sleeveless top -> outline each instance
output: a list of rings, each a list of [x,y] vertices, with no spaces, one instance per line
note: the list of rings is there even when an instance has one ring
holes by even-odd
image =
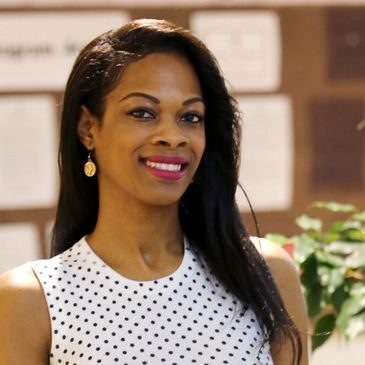
[[[52,338],[49,364],[80,365],[100,364],[111,365],[146,364],[150,365],[163,364],[173,365],[196,364],[221,364],[272,365],[270,347],[254,313],[246,306],[242,309],[238,301],[215,278],[204,260],[198,256],[186,240],[183,259],[177,270],[170,275],[152,281],[136,281],[122,276],[102,261],[89,246],[84,237],[63,253],[50,259],[33,261],[32,267],[42,286],[48,306],[51,324]]]

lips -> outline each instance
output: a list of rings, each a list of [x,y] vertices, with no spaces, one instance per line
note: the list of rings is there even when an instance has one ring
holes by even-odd
[[[188,159],[178,156],[149,156],[141,159],[141,160],[145,169],[152,175],[161,179],[168,180],[178,180],[182,178],[186,173],[188,163]]]

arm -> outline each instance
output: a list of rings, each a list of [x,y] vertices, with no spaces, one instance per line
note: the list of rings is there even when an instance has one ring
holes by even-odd
[[[308,365],[308,321],[306,308],[300,285],[299,275],[292,259],[286,252],[277,245],[264,239],[253,238],[252,241],[255,245],[258,251],[262,254],[270,269],[271,273],[280,293],[288,314],[295,324],[300,334],[303,348],[303,353],[300,365]],[[291,365],[291,357],[292,355],[291,346],[288,342],[281,347],[275,344],[271,344],[273,361],[275,365]]]
[[[51,336],[48,310],[42,290],[30,266],[24,265],[0,276],[0,332],[2,336],[0,343],[0,364],[15,365],[44,365],[49,364],[48,356]]]

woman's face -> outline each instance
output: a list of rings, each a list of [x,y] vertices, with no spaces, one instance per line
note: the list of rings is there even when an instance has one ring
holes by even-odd
[[[106,96],[105,111],[101,121],[94,123],[91,129],[94,150],[98,168],[99,189],[101,193],[109,191],[129,199],[135,199],[146,204],[155,205],[165,205],[176,204],[192,181],[201,159],[205,146],[205,136],[204,123],[205,107],[198,78],[191,64],[182,55],[167,53],[153,53],[129,65],[124,72],[120,81],[116,88]]]

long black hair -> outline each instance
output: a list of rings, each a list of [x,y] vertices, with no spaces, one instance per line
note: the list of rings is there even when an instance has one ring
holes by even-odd
[[[288,315],[265,261],[251,242],[234,199],[238,183],[238,173],[240,157],[240,116],[235,100],[230,96],[216,60],[204,44],[187,30],[163,20],[142,19],[132,21],[119,29],[106,32],[89,43],[80,53],[71,72],[64,95],[59,156],[59,163],[61,179],[59,200],[52,240],[52,256],[62,252],[94,229],[98,213],[98,180],[85,177],[82,167],[87,159],[87,151],[78,138],[77,129],[81,105],[86,106],[91,113],[101,119],[105,106],[105,96],[114,89],[127,65],[155,52],[177,52],[187,58],[192,65],[199,79],[206,108],[206,147],[194,180],[180,200],[179,216],[182,229],[191,243],[206,259],[217,278],[245,305],[249,305],[256,314],[270,341],[290,340],[293,351],[293,364],[299,363],[302,347],[297,329]]]

